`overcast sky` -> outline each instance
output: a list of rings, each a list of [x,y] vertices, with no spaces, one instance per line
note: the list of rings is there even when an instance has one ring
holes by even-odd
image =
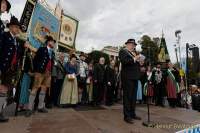
[[[79,26],[76,44],[77,50],[82,50],[86,52],[91,51],[92,47],[95,49],[101,49],[107,45],[111,45],[116,46],[121,45],[129,38],[136,38],[137,41],[143,34],[147,34],[153,37],[160,37],[163,29],[171,59],[174,60],[174,45],[176,41],[174,32],[179,29],[182,30],[181,37],[182,37],[181,42],[184,47],[186,42],[193,43],[197,44],[199,47],[200,41],[200,0],[62,0],[62,5],[66,12],[78,18],[79,22]],[[12,13],[18,17],[20,17],[24,8],[26,0],[16,0],[10,0],[12,4]],[[50,4],[54,5],[58,0],[47,0]]]

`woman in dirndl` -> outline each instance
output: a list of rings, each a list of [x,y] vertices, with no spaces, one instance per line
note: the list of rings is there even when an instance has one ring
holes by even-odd
[[[70,58],[70,61],[65,64],[65,68],[67,73],[64,80],[60,97],[60,103],[61,107],[63,104],[64,106],[67,105],[76,105],[78,102],[78,92],[77,77],[76,77],[78,72],[78,68],[76,59],[77,59],[75,55],[73,53]]]
[[[167,96],[170,107],[174,108],[176,107],[177,99],[177,95],[180,91],[179,84],[180,78],[179,71],[175,69],[170,61],[168,64],[168,68],[166,74],[166,82]]]
[[[149,66],[147,67],[146,76],[146,83],[144,85],[144,89],[143,87],[144,91],[143,92],[145,96],[148,96],[150,100],[149,99],[150,103],[150,104],[154,104],[153,103],[154,89],[153,91],[154,87],[153,89],[154,85],[153,87],[152,76],[152,71],[151,66]]]
[[[28,109],[29,97],[30,93],[30,89],[32,81],[31,76],[33,76],[33,69],[32,58],[30,54],[30,51],[29,51],[26,53],[25,64],[23,69],[24,71],[20,86],[21,87],[20,91],[19,104],[18,111],[28,110],[26,109]]]

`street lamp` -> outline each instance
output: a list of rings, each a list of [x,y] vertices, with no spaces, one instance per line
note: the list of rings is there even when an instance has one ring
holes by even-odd
[[[177,48],[176,44],[174,44],[176,57],[177,63],[178,65],[178,59]]]
[[[176,32],[175,30],[175,36],[177,39],[177,44],[179,52],[179,65],[181,69],[181,51],[180,44],[181,36],[180,35],[182,31],[181,30],[177,30]]]

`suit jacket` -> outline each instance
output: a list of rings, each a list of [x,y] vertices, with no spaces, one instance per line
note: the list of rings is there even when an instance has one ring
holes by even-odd
[[[104,83],[105,81],[105,69],[104,65],[96,64],[95,63],[94,70],[94,81],[97,80],[97,83]]]
[[[33,61],[34,67],[34,72],[43,73],[46,71],[47,63],[48,65],[49,60],[51,60],[51,63],[53,67],[55,55],[53,51],[52,55],[51,59],[50,59],[48,51],[48,48],[46,47],[40,47],[36,53],[36,54]]]
[[[22,44],[21,46],[18,39],[16,39],[16,43],[15,44],[15,39],[13,37],[10,32],[4,32],[0,38],[0,69],[3,73],[4,72],[8,71],[11,67],[12,66],[11,63],[14,57],[15,53],[16,53],[17,57],[16,55],[16,60],[17,62],[15,66],[13,67],[17,68],[20,64],[20,61],[23,56],[23,54],[24,48]]]
[[[106,67],[105,75],[106,79],[105,78],[106,81],[106,85],[109,85],[107,83],[110,82],[113,87],[115,84],[115,78],[116,80],[115,75],[115,70],[113,69],[109,66]]]
[[[140,66],[139,62],[133,60],[135,59],[132,58],[132,54],[130,53],[129,52],[129,51],[125,49],[121,49],[119,53],[119,58],[122,65],[121,74],[122,79],[126,79],[139,80],[140,78]]]

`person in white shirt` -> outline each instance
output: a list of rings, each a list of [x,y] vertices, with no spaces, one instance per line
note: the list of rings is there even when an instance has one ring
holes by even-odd
[[[79,102],[83,103],[81,104],[86,104],[88,101],[88,96],[87,92],[86,81],[88,73],[88,64],[84,61],[86,60],[86,56],[82,51],[80,55],[79,58],[80,56],[79,69],[78,83],[79,91]]]

